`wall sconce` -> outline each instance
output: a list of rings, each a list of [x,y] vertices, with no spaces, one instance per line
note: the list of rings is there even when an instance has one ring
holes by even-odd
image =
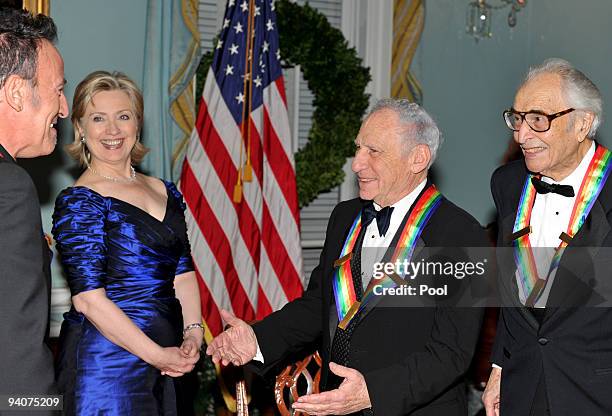
[[[501,9],[510,6],[510,11],[507,20],[509,27],[515,27],[517,20],[516,15],[518,11],[526,5],[527,0],[501,0],[501,4],[494,6],[487,3],[486,0],[475,0],[468,4],[466,19],[466,32],[474,37],[476,41],[482,38],[488,38],[492,37],[491,26],[492,11]]]

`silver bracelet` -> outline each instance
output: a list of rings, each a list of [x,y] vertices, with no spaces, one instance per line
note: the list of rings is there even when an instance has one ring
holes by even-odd
[[[187,332],[195,328],[200,328],[204,333],[204,326],[200,323],[194,323],[187,325],[183,330],[183,336],[185,336],[186,332]]]

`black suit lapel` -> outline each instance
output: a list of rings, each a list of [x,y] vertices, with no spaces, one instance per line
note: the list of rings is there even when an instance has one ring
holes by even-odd
[[[15,163],[15,161],[14,159],[2,145],[0,143],[0,162],[5,161],[3,162]]]
[[[585,302],[585,288],[589,287],[588,280],[592,279],[594,271],[587,271],[588,267],[593,265],[593,261],[601,247],[604,240],[612,229],[607,221],[606,212],[598,199],[594,204],[584,223],[564,252],[559,265],[550,293],[547,304],[553,306],[547,309],[543,324],[548,324],[553,321],[559,310],[556,306],[579,306]]]

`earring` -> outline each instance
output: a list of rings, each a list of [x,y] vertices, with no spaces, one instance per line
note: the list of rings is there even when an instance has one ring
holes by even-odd
[[[80,142],[84,144],[85,142],[86,144],[86,140],[85,136],[81,136]]]

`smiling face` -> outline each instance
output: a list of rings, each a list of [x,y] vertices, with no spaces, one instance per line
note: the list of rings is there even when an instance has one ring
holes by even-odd
[[[568,176],[578,165],[590,147],[591,141],[585,139],[593,119],[590,114],[580,111],[559,117],[553,120],[549,130],[545,132],[535,132],[524,121],[518,131],[513,134],[514,139],[522,149],[527,167],[530,171],[550,177],[558,181]],[[532,79],[522,86],[516,95],[513,107],[516,111],[522,112],[538,110],[548,114],[553,114],[571,107],[563,95],[562,79],[558,75],[551,73],[544,73]]]
[[[86,145],[91,155],[91,165],[102,163],[116,165],[131,163],[130,154],[137,140],[139,124],[129,97],[124,91],[117,90],[101,91],[95,94],[85,109],[85,113],[79,122],[78,127],[80,135],[86,137]]]
[[[68,114],[68,107],[64,92],[64,66],[62,58],[56,48],[49,41],[42,41],[39,49],[36,80],[35,86],[28,86],[22,113],[27,122],[27,128],[23,130],[23,134],[28,136],[27,141],[27,146],[17,153],[16,157],[30,158],[50,154],[55,148],[57,141],[57,134],[56,125],[59,118],[65,118]]]
[[[360,190],[359,195],[362,199],[371,200],[384,207],[394,204],[413,190],[426,176],[429,159],[429,151],[426,145],[415,145],[411,150],[407,151],[401,137],[403,130],[399,122],[398,117],[393,110],[385,109],[374,112],[364,121],[355,142],[357,148],[352,164],[352,170],[356,173]]]

